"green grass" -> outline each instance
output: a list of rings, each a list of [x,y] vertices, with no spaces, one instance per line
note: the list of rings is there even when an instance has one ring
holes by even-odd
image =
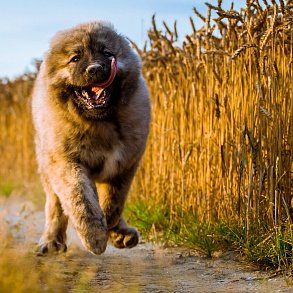
[[[259,265],[264,269],[269,268],[292,270],[292,249],[293,245],[292,226],[289,222],[275,229],[270,229],[264,225],[257,222],[252,224],[248,234],[245,226],[235,222],[227,222],[209,223],[205,221],[201,221],[198,217],[189,213],[182,213],[181,219],[171,220],[169,207],[159,206],[151,202],[138,201],[128,203],[125,212],[125,217],[133,226],[137,227],[144,239],[169,246],[180,245],[192,248],[200,251],[208,257],[212,257],[214,253],[218,251],[233,250],[239,252],[243,257],[249,261]]]
[[[128,221],[136,227],[144,238],[150,241],[159,242],[167,246],[180,245],[196,248],[204,253],[208,256],[211,257],[213,253],[219,249],[224,245],[227,246],[227,241],[222,236],[220,232],[225,227],[221,224],[215,225],[199,221],[198,218],[190,213],[183,213],[181,219],[170,220],[170,211],[167,207],[141,202],[143,201],[137,201],[139,202],[128,203],[125,212],[125,216]]]
[[[39,179],[38,178],[36,179],[32,182],[28,182],[24,180],[7,178],[5,179],[0,177],[0,197],[3,197],[8,198],[13,195],[23,198],[30,201],[34,204],[35,207],[40,208],[44,206],[45,202],[45,194],[42,186]]]
[[[19,185],[13,180],[10,179],[6,179],[0,178],[0,196],[9,197],[13,191],[17,189]]]

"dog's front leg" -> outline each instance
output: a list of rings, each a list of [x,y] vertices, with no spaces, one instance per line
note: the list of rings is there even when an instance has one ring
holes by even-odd
[[[94,254],[100,254],[104,252],[106,248],[108,239],[106,219],[100,207],[95,186],[88,176],[87,170],[80,165],[68,162],[57,163],[52,164],[46,170],[52,188],[59,198],[65,214],[69,216],[83,244],[88,250]]]

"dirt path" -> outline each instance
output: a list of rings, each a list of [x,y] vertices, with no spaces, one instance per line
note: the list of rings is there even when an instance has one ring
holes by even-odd
[[[52,274],[61,275],[68,283],[68,288],[73,288],[76,281],[81,274],[90,276],[84,286],[77,292],[199,292],[293,292],[293,287],[288,286],[284,278],[280,277],[271,277],[266,273],[258,271],[251,266],[237,261],[234,254],[228,253],[211,260],[195,254],[186,249],[166,249],[146,243],[140,243],[136,248],[129,250],[119,250],[109,246],[104,254],[100,256],[94,256],[84,251],[74,231],[71,226],[69,229],[68,250],[66,254],[48,257],[41,257],[39,261],[52,263]],[[6,200],[0,198],[0,232],[1,238],[10,238],[12,248],[18,249],[32,249],[40,235],[44,221],[44,215],[42,211],[36,211],[31,202],[24,202],[15,196]],[[58,271],[54,271],[54,263],[59,263]]]

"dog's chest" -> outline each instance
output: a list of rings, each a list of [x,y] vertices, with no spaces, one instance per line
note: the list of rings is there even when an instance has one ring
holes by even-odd
[[[115,176],[115,175],[119,173],[122,167],[123,160],[122,151],[121,149],[117,147],[106,155],[104,161],[103,165],[100,172],[92,175],[94,176],[98,179],[102,180],[106,180],[107,178],[111,178]]]
[[[124,157],[123,144],[117,141],[114,143],[106,146],[102,144],[97,141],[87,143],[81,143],[78,156],[80,163],[88,168],[91,175],[97,180],[103,181],[113,177],[120,172],[123,165]]]

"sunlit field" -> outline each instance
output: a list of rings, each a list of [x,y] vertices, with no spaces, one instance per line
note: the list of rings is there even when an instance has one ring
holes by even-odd
[[[190,34],[185,36],[183,43],[178,42],[176,24],[163,24],[164,30],[158,30],[155,18],[149,32],[149,43],[144,49],[133,45],[142,58],[144,75],[147,80],[152,100],[152,122],[148,146],[131,191],[126,216],[132,224],[136,225],[145,238],[168,245],[179,244],[198,248],[209,256],[219,249],[233,249],[264,268],[270,267],[292,270],[292,250],[293,242],[292,227],[293,213],[291,201],[293,192],[293,1],[265,1],[251,0],[246,2],[246,7],[239,11],[222,9],[220,0],[217,6],[207,5],[207,15],[202,15],[194,8],[190,18]],[[39,203],[43,201],[43,195],[39,183],[34,156],[33,137],[30,108],[30,96],[35,74],[29,73],[12,80],[0,80],[0,193],[7,198],[12,193],[19,192]],[[5,262],[5,258],[0,254],[0,279]],[[196,27],[194,19],[199,19],[203,25]]]
[[[292,2],[259,6],[258,1],[247,1],[246,9],[223,11],[219,0],[218,6],[207,5],[207,13],[204,17],[194,8],[194,14],[202,20],[203,26],[197,29],[190,17],[192,32],[179,47],[176,42],[177,38],[176,25],[172,27],[165,24],[165,31],[159,31],[154,20],[149,35],[151,46],[150,50],[138,50],[144,61],[144,72],[147,77],[153,102],[153,120],[148,149],[135,184],[133,200],[137,199],[144,203],[144,210],[152,202],[150,209],[160,210],[163,214],[163,223],[159,217],[157,224],[167,237],[166,227],[176,239],[186,243],[200,242],[205,249],[212,250],[217,243],[232,245],[256,261],[277,266],[290,263],[292,251],[292,215],[291,200],[293,193],[293,164],[292,158],[293,136],[293,41]],[[150,216],[155,213],[149,209]]]

